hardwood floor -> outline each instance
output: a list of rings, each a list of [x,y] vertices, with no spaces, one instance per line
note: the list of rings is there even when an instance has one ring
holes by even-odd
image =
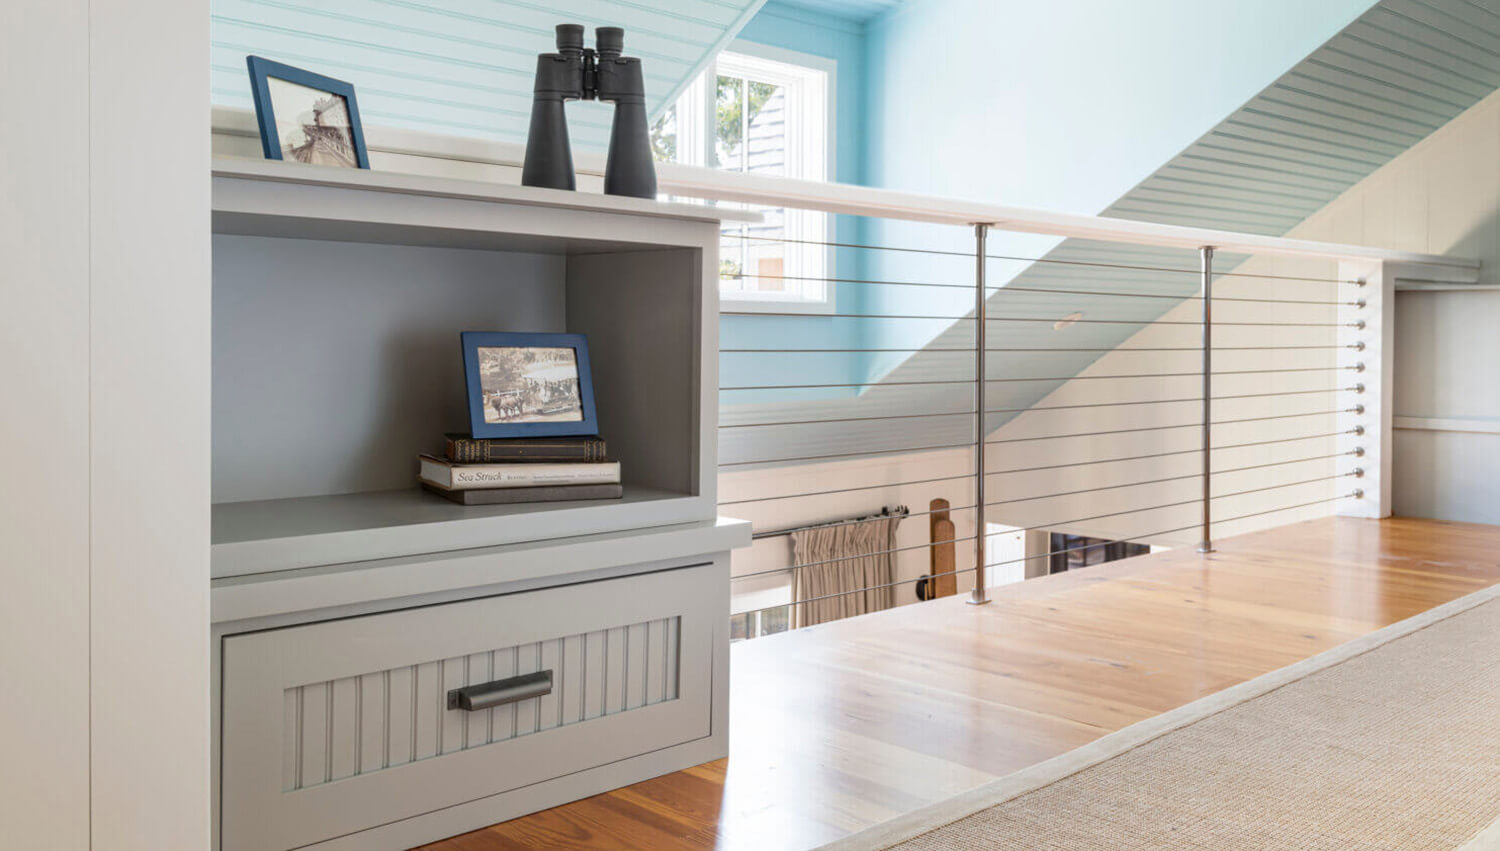
[[[996,589],[992,604],[972,607],[953,597],[733,646],[730,757],[427,846],[427,851],[487,851],[523,848],[658,849],[797,849],[811,847],[1067,751],[1112,731],[1291,663],[1500,580],[1500,528],[1408,519],[1380,521],[1328,518],[1221,541],[1218,552],[1205,557],[1189,550],[1165,552]]]

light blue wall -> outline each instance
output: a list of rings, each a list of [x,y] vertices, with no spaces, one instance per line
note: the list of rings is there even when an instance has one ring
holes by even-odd
[[[1373,5],[1371,0],[1135,0],[1052,0],[919,0],[874,20],[868,30],[870,109],[869,180],[878,186],[1087,214],[1097,213]]]
[[[836,64],[833,179],[840,183],[865,184],[866,52],[863,23],[807,10],[774,0],[768,2],[741,32],[737,41],[769,46],[833,60]],[[858,353],[842,352],[816,355],[726,354],[721,358],[721,379],[724,386],[830,383],[850,383],[865,379],[869,360]],[[862,320],[812,316],[804,318],[724,317],[721,322],[722,348],[859,348],[866,323]],[[824,398],[853,395],[854,388],[787,393],[729,394],[724,398],[727,404],[794,399]],[[861,278],[862,252],[853,249],[837,249],[830,277]],[[840,313],[859,313],[862,284],[835,284],[835,306]],[[835,216],[833,242],[859,243],[864,225],[858,218]]]
[[[1132,0],[1053,0],[917,0],[875,19],[867,26],[867,77],[866,182],[879,187],[1084,214],[1097,214],[1373,5],[1372,0]],[[880,289],[866,305],[875,311],[962,313],[973,305],[962,291]],[[933,228],[874,221],[863,236],[885,246],[932,243]],[[932,263],[918,256],[882,255],[865,270],[873,277],[899,279],[932,274]],[[889,321],[871,329],[871,346],[917,346],[927,343],[928,329]],[[1055,240],[997,234],[991,238],[991,252],[1036,257],[1052,247]],[[973,235],[956,227],[938,238],[939,244],[968,251]],[[893,365],[893,356],[872,361],[871,375],[881,375]]]

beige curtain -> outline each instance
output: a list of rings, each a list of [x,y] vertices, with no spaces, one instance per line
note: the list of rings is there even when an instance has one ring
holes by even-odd
[[[810,601],[792,607],[793,627],[802,627],[889,608],[893,605],[895,589],[887,586],[895,580],[894,563],[895,533],[901,517],[895,515],[870,518],[859,522],[810,528],[792,532],[794,576],[793,598],[795,602]]]

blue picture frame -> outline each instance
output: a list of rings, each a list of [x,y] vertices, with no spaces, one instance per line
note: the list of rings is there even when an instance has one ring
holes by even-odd
[[[510,438],[566,436],[593,436],[599,433],[586,335],[579,334],[490,332],[461,332],[461,343],[464,361],[472,436],[476,438]],[[570,348],[574,350],[582,418],[576,421],[516,423],[487,423],[484,413],[486,401],[482,390],[478,350],[489,347],[512,348]]]
[[[369,160],[353,85],[349,83],[251,54],[246,59],[264,154],[267,159],[283,160],[281,147],[268,80],[274,78],[297,84],[343,97],[346,103],[355,155],[358,168],[370,169]]]

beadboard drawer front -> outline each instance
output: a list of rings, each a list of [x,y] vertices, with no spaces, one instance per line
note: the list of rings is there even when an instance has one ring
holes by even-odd
[[[714,595],[722,590],[711,566],[704,566],[228,637],[223,652],[222,830],[224,851],[273,851],[296,848],[710,735]],[[448,691],[540,671],[552,671],[551,693],[474,712],[448,708]]]

